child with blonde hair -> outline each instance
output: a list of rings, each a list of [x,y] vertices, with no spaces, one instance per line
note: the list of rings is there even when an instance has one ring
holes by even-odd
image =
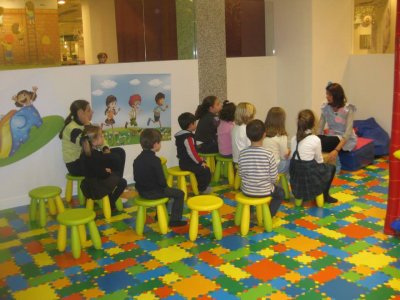
[[[246,125],[254,119],[256,113],[256,109],[254,105],[250,103],[246,102],[242,102],[237,105],[235,113],[235,125],[232,131],[232,157],[234,163],[238,163],[239,155],[240,151],[251,145],[250,141],[246,134]]]

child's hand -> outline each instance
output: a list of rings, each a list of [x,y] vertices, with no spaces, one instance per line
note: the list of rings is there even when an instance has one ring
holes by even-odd
[[[111,174],[111,169],[109,168],[105,168],[105,170],[106,172]]]
[[[286,155],[284,156],[286,160],[287,159],[289,158],[291,153],[290,149],[288,149],[288,151]]]
[[[204,162],[200,165],[204,168],[207,168],[208,167],[206,163]]]
[[[334,162],[335,162],[338,154],[339,153],[335,150],[334,150],[330,152],[329,155],[329,161]]]
[[[111,153],[110,148],[108,146],[104,146],[102,149],[103,153],[107,154]]]

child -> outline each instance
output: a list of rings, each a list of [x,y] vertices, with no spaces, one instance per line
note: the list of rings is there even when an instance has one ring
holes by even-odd
[[[113,95],[109,95],[106,99],[106,108],[105,112],[106,118],[105,123],[107,126],[111,126],[113,130],[113,126],[115,123],[114,117],[115,117],[120,109],[118,108],[117,110],[117,98]]]
[[[266,149],[272,152],[278,169],[278,173],[288,173],[290,160],[288,159],[290,152],[288,146],[287,133],[285,129],[285,124],[286,114],[284,110],[280,107],[272,107],[268,112],[265,122],[266,132],[266,138],[264,139],[263,146]]]
[[[309,200],[314,199],[323,192],[325,202],[330,203],[336,203],[338,200],[329,195],[329,190],[335,174],[335,166],[323,163],[321,147],[321,140],[311,132],[315,126],[315,116],[311,110],[306,109],[299,112],[297,122],[297,134],[292,138],[291,142],[292,156],[290,164],[290,182],[293,194],[296,199]]]
[[[256,111],[255,107],[250,103],[246,102],[242,102],[237,105],[235,113],[235,125],[232,131],[232,154],[233,162],[237,164],[238,160],[240,151],[249,146],[251,143],[246,134],[246,126],[250,121],[254,119]]]
[[[177,151],[177,156],[179,160],[179,167],[183,170],[191,171],[195,174],[198,184],[198,188],[201,194],[207,194],[211,193],[211,188],[208,186],[211,180],[211,175],[210,170],[206,164],[198,154],[193,133],[196,129],[196,119],[194,115],[188,112],[181,114],[178,118],[178,122],[182,130],[175,134],[176,143]]]
[[[240,152],[239,159],[239,172],[241,179],[241,190],[246,196],[258,198],[271,196],[272,199],[269,205],[271,214],[271,216],[274,216],[281,204],[283,197],[284,197],[282,188],[275,185],[278,177],[277,167],[272,153],[263,147],[263,140],[266,134],[265,125],[261,120],[253,120],[246,126],[246,136],[251,140],[251,145]]]
[[[168,105],[163,106],[165,101],[165,94],[164,94],[160,92],[156,94],[155,98],[156,106],[153,111],[154,115],[154,119],[153,121],[150,117],[147,122],[147,126],[149,126],[150,122],[157,123],[158,123],[160,128],[162,127],[160,116],[162,110],[164,113],[168,107]]]
[[[115,203],[127,186],[127,181],[123,178],[119,177],[112,169],[113,163],[109,154],[103,153],[104,152],[109,152],[108,146],[104,148],[104,137],[101,129],[99,126],[91,125],[86,125],[83,131],[81,140],[82,148],[81,163],[82,161],[83,174],[85,178],[82,182],[81,187],[85,197],[93,199],[101,199],[107,194],[109,197],[111,209],[115,209]]]
[[[199,120],[195,136],[199,152],[204,153],[218,153],[217,129],[218,125],[218,114],[222,108],[221,104],[219,100],[216,96],[208,96],[202,100],[202,104],[198,106],[195,113],[195,117]]]
[[[138,157],[134,160],[133,167],[133,172],[136,189],[141,196],[147,199],[156,199],[166,197],[173,198],[173,202],[169,226],[172,227],[185,226],[187,222],[181,220],[182,218],[184,194],[181,190],[168,187],[166,181],[163,171],[160,159],[154,154],[160,150],[162,137],[160,132],[155,129],[144,129],[140,136],[140,143],[143,150]]]
[[[217,129],[218,143],[218,148],[221,156],[231,158],[232,156],[232,130],[234,126],[234,122],[236,106],[234,103],[225,100],[223,104],[222,111],[221,109],[219,116],[220,118],[220,122]]]
[[[103,52],[99,52],[97,55],[98,63],[101,64],[105,64],[107,61],[108,57],[107,53]]]

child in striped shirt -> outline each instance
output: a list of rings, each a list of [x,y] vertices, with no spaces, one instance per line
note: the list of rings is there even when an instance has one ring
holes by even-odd
[[[249,197],[259,198],[271,196],[272,199],[269,205],[271,214],[271,217],[275,215],[280,206],[284,196],[283,189],[275,184],[278,178],[278,172],[276,163],[273,154],[263,147],[263,142],[266,132],[264,123],[260,120],[253,120],[246,126],[246,134],[252,145],[242,150],[239,155],[239,174],[241,178],[241,187],[242,193]]]

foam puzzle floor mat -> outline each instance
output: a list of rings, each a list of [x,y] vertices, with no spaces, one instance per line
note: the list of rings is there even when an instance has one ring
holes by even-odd
[[[159,234],[158,224],[154,220],[154,211],[149,210],[143,237],[135,233],[136,208],[132,200],[136,193],[132,187],[122,195],[127,199],[122,212],[115,213],[108,223],[99,211],[95,220],[103,242],[101,250],[94,249],[89,242],[83,250],[80,259],[73,259],[69,245],[64,253],[57,250],[57,237],[58,223],[50,216],[44,229],[29,221],[28,206],[0,211],[0,299],[77,299],[304,299],[308,300],[321,299],[400,299],[400,239],[383,234],[388,186],[388,164],[386,159],[377,159],[374,164],[355,172],[342,174],[336,177],[331,192],[340,201],[335,204],[325,204],[323,208],[317,208],[314,202],[308,202],[302,207],[295,207],[292,200],[284,202],[274,219],[272,232],[267,233],[257,223],[253,215],[248,236],[241,236],[239,227],[234,224],[235,206],[235,192],[224,182],[213,187],[213,192],[225,201],[220,211],[224,238],[216,240],[212,232],[211,213],[200,214],[199,234],[195,243],[188,239],[188,226],[170,229],[166,235]],[[185,206],[184,219],[190,218],[190,211]]]

